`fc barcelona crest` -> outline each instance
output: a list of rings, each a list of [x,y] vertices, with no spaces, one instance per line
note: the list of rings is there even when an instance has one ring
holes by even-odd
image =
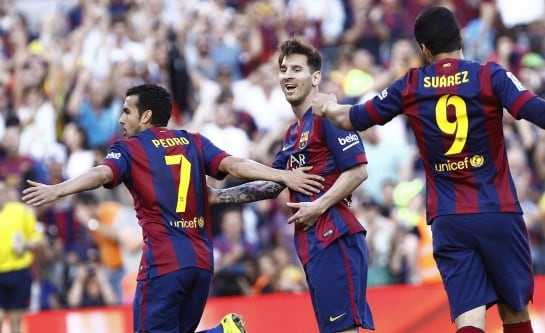
[[[309,131],[306,131],[301,134],[298,147],[300,151],[301,150],[304,149],[307,145],[308,143]]]

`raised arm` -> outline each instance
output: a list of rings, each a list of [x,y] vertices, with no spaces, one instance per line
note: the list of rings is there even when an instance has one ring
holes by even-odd
[[[521,109],[517,117],[517,118],[521,118],[529,121],[545,130],[545,119],[544,115],[545,105],[545,100],[540,97],[534,97],[527,102]]]
[[[55,185],[48,185],[33,181],[27,180],[30,187],[24,190],[22,200],[28,204],[34,206],[39,206],[53,202],[65,196],[76,193],[97,188],[112,181],[113,179],[113,173],[111,169],[103,164],[90,169],[84,173],[78,176]]]

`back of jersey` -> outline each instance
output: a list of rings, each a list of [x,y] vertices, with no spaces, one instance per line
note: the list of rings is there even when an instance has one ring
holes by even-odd
[[[187,267],[196,267],[213,270],[211,231],[206,182],[206,174],[219,178],[223,177],[218,169],[219,161],[228,154],[213,145],[205,138],[197,134],[191,134],[185,131],[176,131],[163,128],[151,128],[125,140],[118,141],[112,147],[103,163],[111,167],[114,172],[114,180],[109,187],[124,183],[132,194],[139,223],[142,227],[144,239],[144,251],[139,278],[156,276]]]
[[[399,83],[404,86],[401,90],[402,110],[407,117],[414,132],[423,161],[427,180],[428,220],[438,215],[489,212],[521,212],[507,161],[502,122],[503,106],[510,107],[527,92],[520,85],[514,76],[493,63],[482,65],[478,63],[454,58],[447,58],[438,61],[432,65],[410,71]]]

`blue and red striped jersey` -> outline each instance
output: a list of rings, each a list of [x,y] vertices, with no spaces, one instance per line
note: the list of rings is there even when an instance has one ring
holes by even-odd
[[[522,213],[508,165],[502,122],[503,108],[516,117],[526,102],[535,97],[532,92],[524,88],[514,75],[496,63],[490,62],[484,65],[461,59],[447,58],[425,67],[412,69],[378,95],[364,104],[352,106],[350,110],[350,119],[354,127],[361,130],[376,124],[383,124],[400,114],[405,114],[414,133],[425,171],[427,199],[427,218],[429,224],[437,215],[495,212],[505,212]]]
[[[107,155],[102,163],[112,169],[115,179],[104,187],[112,188],[122,183],[128,188],[133,198],[137,217],[142,228],[144,241],[143,253],[139,270],[138,280],[161,275],[191,266],[213,271],[212,234],[206,180],[206,175],[221,179],[226,175],[219,171],[220,160],[229,155],[212,144],[206,137],[181,130],[169,130],[160,126],[142,131],[129,138],[117,141],[111,146]]]
[[[308,196],[290,190],[290,201],[295,202],[307,202],[315,200],[331,187],[342,172],[357,165],[367,163],[363,145],[357,132],[343,130],[336,127],[328,120],[324,118],[315,117],[310,108],[300,120],[291,125],[284,136],[281,148],[277,153],[271,167],[278,169],[290,170],[305,166],[313,166],[309,173],[318,174],[325,178],[323,191],[312,196]],[[364,231],[363,227],[354,215],[350,209],[350,196],[345,200],[330,208],[324,215],[320,216],[316,224],[306,232],[296,225],[295,234],[295,245],[299,256],[303,265],[320,251],[344,234],[351,234]]]

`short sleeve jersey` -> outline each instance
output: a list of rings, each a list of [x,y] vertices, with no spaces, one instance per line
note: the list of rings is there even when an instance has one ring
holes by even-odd
[[[305,166],[313,166],[309,173],[321,175],[325,178],[323,191],[315,195],[308,196],[290,190],[290,201],[295,202],[306,202],[315,200],[332,186],[341,173],[357,165],[367,163],[363,145],[357,132],[342,130],[336,127],[327,119],[313,116],[312,111],[309,109],[300,120],[290,126],[284,136],[282,145],[276,155],[272,166],[277,169],[290,170]],[[303,264],[342,235],[365,231],[350,209],[350,196],[331,208],[326,213],[319,217],[317,223],[307,232],[297,226],[295,230],[295,244],[300,258]]]
[[[192,267],[213,270],[212,239],[206,180],[206,175],[221,179],[226,175],[219,170],[220,161],[229,155],[212,144],[206,137],[181,130],[169,130],[160,126],[140,132],[129,138],[114,143],[102,163],[112,169],[114,176],[113,181],[104,187],[113,188],[123,182],[132,195],[138,220],[142,228],[144,242],[143,253],[138,276],[138,280],[165,274],[183,268]]]
[[[426,177],[427,205],[428,224],[438,215],[495,212],[505,212],[522,213],[508,165],[502,122],[504,107],[516,118],[524,104],[536,95],[524,88],[514,75],[496,63],[490,62],[484,65],[466,60],[449,58],[440,60],[429,66],[409,70],[406,75],[396,81],[374,98],[363,104],[353,106],[350,110],[350,120],[355,128],[362,130],[376,124],[383,124],[400,114],[405,115],[414,133],[422,159]]]

